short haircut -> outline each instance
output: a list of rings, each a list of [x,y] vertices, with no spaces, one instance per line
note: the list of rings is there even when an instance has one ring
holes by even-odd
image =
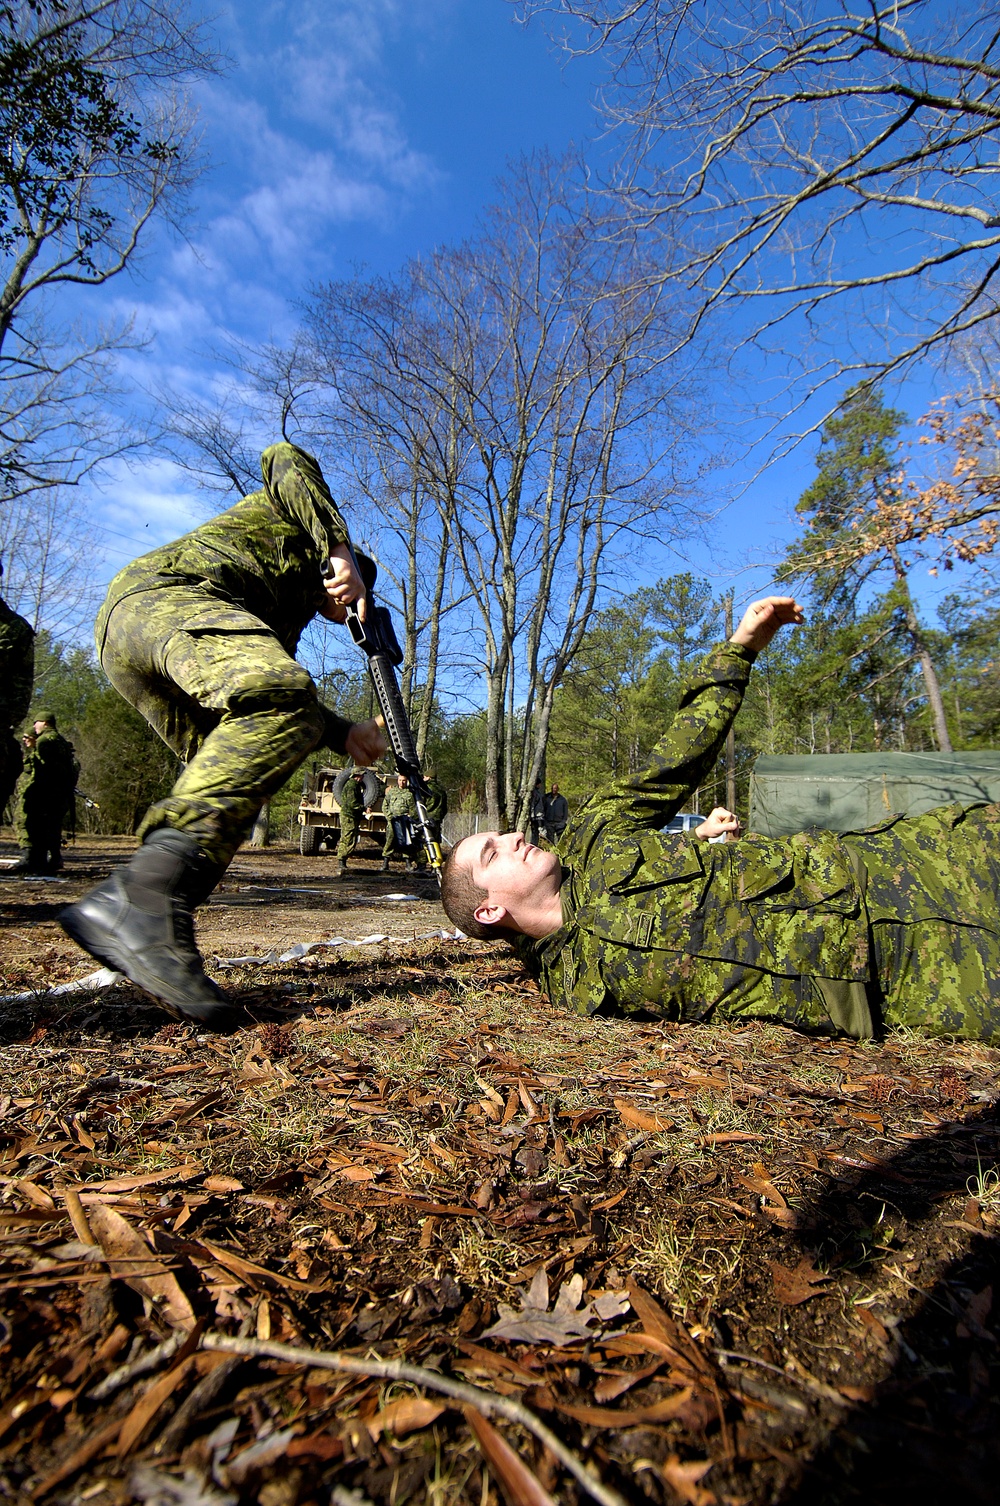
[[[512,939],[516,932],[498,924],[484,924],[476,918],[475,910],[489,899],[488,891],[473,881],[468,863],[461,865],[456,860],[460,843],[447,855],[441,871],[441,903],[450,920],[468,936],[483,940]]]

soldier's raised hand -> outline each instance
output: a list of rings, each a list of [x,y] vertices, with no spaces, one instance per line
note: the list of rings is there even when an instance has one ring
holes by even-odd
[[[354,563],[350,550],[347,545],[337,545],[330,553],[330,568],[323,581],[328,600],[327,607],[323,614],[332,620],[342,622],[346,620],[346,607],[355,603],[360,620],[365,621],[366,609],[365,585]]]
[[[345,752],[360,766],[368,766],[374,763],[388,751],[388,744],[383,731],[384,723],[381,716],[367,721],[351,725],[345,740]]]
[[[736,840],[741,830],[741,823],[734,813],[723,807],[715,807],[701,824],[694,828],[694,834],[703,840],[708,840],[722,836],[729,840]]]
[[[793,597],[776,595],[760,599],[750,604],[736,629],[731,636],[730,641],[758,652],[768,645],[782,625],[790,624],[798,625],[804,622],[804,609]]]

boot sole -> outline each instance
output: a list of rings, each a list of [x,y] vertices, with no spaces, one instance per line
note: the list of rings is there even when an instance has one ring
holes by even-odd
[[[113,970],[120,973],[149,996],[174,1019],[184,1019],[218,1033],[230,1033],[247,1022],[240,1019],[233,1007],[221,1002],[204,1013],[197,1013],[158,991],[155,980],[146,972],[138,955],[130,950],[117,951],[102,928],[95,926],[73,906],[63,911],[57,918],[62,929],[91,956]]]

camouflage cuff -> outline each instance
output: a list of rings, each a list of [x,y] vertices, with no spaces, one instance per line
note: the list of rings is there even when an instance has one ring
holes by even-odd
[[[324,725],[323,744],[338,754],[344,754],[346,750],[346,739],[353,723],[341,717],[326,706],[321,704],[320,708],[322,713]]]

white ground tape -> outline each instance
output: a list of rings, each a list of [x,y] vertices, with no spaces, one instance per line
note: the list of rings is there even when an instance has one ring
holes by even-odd
[[[295,961],[319,951],[378,944],[388,942],[404,946],[414,940],[437,939],[452,941],[465,939],[461,930],[434,929],[408,938],[391,936],[386,933],[377,933],[361,938],[338,937],[316,942],[298,942],[281,954],[274,951],[261,955],[250,955],[230,958],[214,957],[211,965],[217,970],[226,970],[243,966],[264,966]],[[85,977],[52,988],[26,991],[14,994],[0,995],[0,1003],[34,1003],[64,995],[85,992],[100,992],[122,980],[122,975],[108,968],[103,968]]]

